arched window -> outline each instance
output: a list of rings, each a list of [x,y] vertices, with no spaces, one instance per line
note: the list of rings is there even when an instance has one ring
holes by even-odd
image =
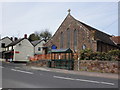
[[[76,51],[77,47],[77,30],[75,28],[74,33],[74,48]]]
[[[67,32],[67,48],[70,48],[70,31],[68,27]]]
[[[63,32],[61,32],[60,37],[60,48],[63,48],[63,41],[64,43],[63,38]]]
[[[84,44],[82,47],[83,50],[86,49],[86,45]]]

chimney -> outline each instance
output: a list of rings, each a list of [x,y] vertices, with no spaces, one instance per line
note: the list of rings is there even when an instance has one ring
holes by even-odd
[[[27,39],[27,34],[26,35],[25,33],[24,38]]]
[[[15,36],[14,41],[18,40],[17,36],[16,38]]]
[[[9,39],[13,41],[13,37],[12,37]]]

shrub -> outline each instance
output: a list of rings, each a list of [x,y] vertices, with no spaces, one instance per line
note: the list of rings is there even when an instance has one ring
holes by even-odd
[[[109,61],[113,60],[120,61],[120,50],[111,50],[107,53],[103,52],[94,52],[90,49],[84,49],[86,50],[81,50],[80,53],[80,59],[83,60],[109,60]]]
[[[94,52],[90,49],[85,49],[80,51],[81,59],[84,60],[90,60],[91,58],[91,54]]]
[[[120,61],[120,50],[112,50],[108,52],[108,57],[109,55],[110,59]]]

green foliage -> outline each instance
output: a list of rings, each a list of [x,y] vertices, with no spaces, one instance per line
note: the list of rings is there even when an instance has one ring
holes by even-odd
[[[46,30],[40,33],[40,37],[46,41],[51,38],[52,34],[46,29]]]
[[[109,61],[113,60],[118,61],[120,60],[120,50],[112,50],[107,53],[103,52],[94,52],[90,49],[84,49],[86,50],[81,50],[80,53],[80,59],[83,60],[104,60],[102,61],[106,60],[110,60]]]
[[[80,51],[82,61],[83,60],[90,60],[91,59],[91,55],[93,51],[90,49],[85,49]]]
[[[113,60],[119,60],[120,62],[120,50],[112,50],[108,52],[108,54],[111,58]]]
[[[40,40],[40,37],[37,35],[33,33],[31,34],[30,35],[28,39],[30,41]]]
[[[30,34],[29,39],[28,37],[29,41],[41,40],[41,39],[45,40],[45,42],[50,39],[52,35],[51,32],[48,31],[50,30],[46,29],[41,32],[35,31],[34,33]]]

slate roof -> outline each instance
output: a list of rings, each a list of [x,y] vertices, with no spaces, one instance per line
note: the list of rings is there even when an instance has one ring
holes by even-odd
[[[95,40],[103,42],[111,45],[116,46],[115,44],[111,39],[112,36],[101,31],[86,24],[78,20],[76,20],[73,16],[74,19],[83,25],[90,30],[94,30],[95,31],[94,38],[95,36]]]
[[[0,41],[6,38],[10,39],[12,41],[8,36],[6,37],[5,37],[1,39],[0,40]]]
[[[44,40],[38,40],[30,42],[35,46],[39,43],[43,41]]]
[[[67,16],[59,27],[55,33],[51,38],[45,45],[47,45],[48,42],[54,37],[56,33],[62,25],[67,18],[67,17],[71,17],[76,21],[84,26],[89,30],[94,30],[95,32],[94,37],[96,38],[93,38],[97,41],[100,41],[111,45],[116,46],[116,45],[111,39],[112,36],[101,31],[86,24],[76,19],[70,14],[67,15]]]
[[[13,46],[17,44],[26,38],[21,38],[23,39],[19,39],[15,41],[14,41],[5,47]]]

